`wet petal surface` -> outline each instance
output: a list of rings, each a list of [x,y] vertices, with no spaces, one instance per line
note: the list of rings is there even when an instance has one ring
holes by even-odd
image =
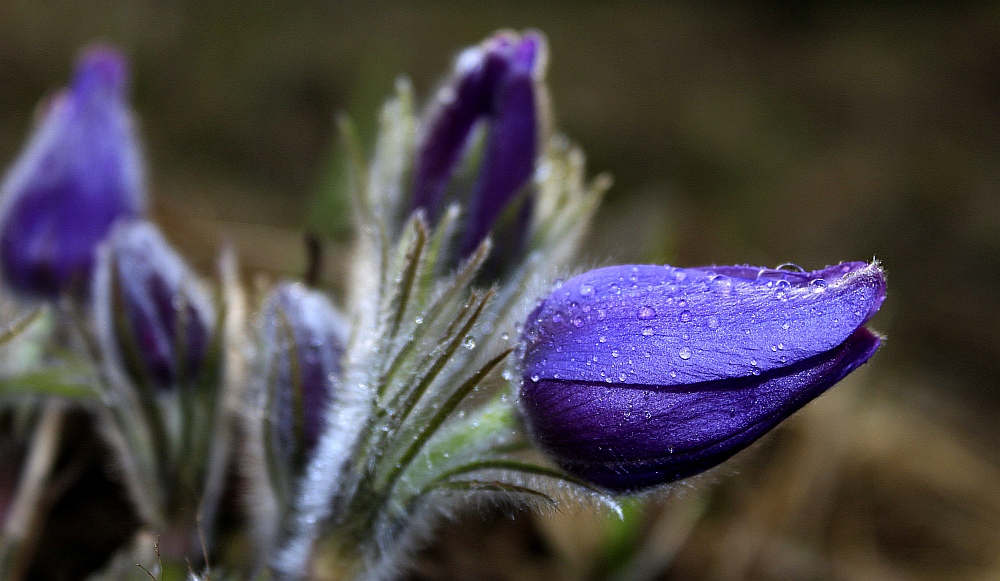
[[[746,267],[710,267],[687,269],[649,265],[604,267],[572,278],[551,294],[526,320],[525,377],[656,386],[682,385],[726,378],[750,377],[788,366],[833,349],[869,319],[885,298],[884,272],[877,263],[845,263],[809,273]]]

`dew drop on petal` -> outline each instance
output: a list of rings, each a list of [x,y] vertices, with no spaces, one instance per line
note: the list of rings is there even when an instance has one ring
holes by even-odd
[[[711,329],[718,329],[720,325],[719,317],[712,315],[707,318],[707,326]]]
[[[679,357],[684,360],[689,360],[692,356],[692,352],[690,348],[685,346],[681,347],[678,353]]]
[[[637,318],[641,320],[650,320],[656,317],[656,312],[654,308],[649,306],[644,306],[639,309],[637,314]]]
[[[530,378],[532,382],[533,382],[537,383],[540,379],[539,375],[535,374],[533,374]]]
[[[606,338],[606,337],[602,335],[598,339],[599,343],[605,343],[607,339]]]
[[[579,328],[584,326],[584,321],[583,319],[579,317],[575,317],[572,322],[575,327]]]
[[[824,292],[828,284],[826,280],[822,279],[815,279],[809,283],[812,292],[818,294]]]
[[[724,295],[729,295],[732,291],[733,284],[731,279],[729,277],[722,275],[718,275],[710,278],[710,288],[715,292]]]
[[[582,284],[579,289],[579,293],[581,297],[591,297],[594,293],[594,287],[590,284]]]
[[[616,358],[620,356],[620,352],[616,349],[611,352],[612,357]]]
[[[654,332],[653,328],[649,327],[644,327],[641,332],[643,336],[651,336],[655,333]]]
[[[688,322],[691,320],[692,316],[691,312],[689,310],[685,310],[680,313],[679,320],[682,322]]]

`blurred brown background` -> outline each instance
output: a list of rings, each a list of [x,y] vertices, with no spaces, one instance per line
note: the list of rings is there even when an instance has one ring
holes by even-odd
[[[609,171],[617,180],[594,226],[583,264],[626,262],[798,264],[811,269],[842,260],[882,259],[890,276],[890,298],[872,325],[890,338],[863,376],[814,404],[792,426],[751,453],[761,460],[709,478],[689,492],[637,512],[637,537],[620,575],[682,578],[996,578],[1000,543],[997,466],[1000,437],[1000,8],[994,3],[695,3],[524,2],[495,5],[474,2],[78,1],[1,0],[0,5],[0,164],[13,159],[29,127],[33,107],[42,95],[64,84],[77,48],[99,38],[123,47],[132,58],[134,107],[141,118],[158,216],[182,251],[207,268],[220,235],[234,239],[251,269],[294,277],[304,269],[303,230],[329,235],[332,255],[348,237],[342,199],[338,201],[334,113],[349,111],[366,135],[397,75],[409,74],[419,94],[427,97],[457,51],[499,28],[539,28],[550,40],[549,82],[559,128],[586,149],[592,171]],[[524,519],[477,534],[454,529],[484,530],[475,518],[444,531],[444,541],[424,553],[416,576],[460,578],[479,569],[499,578],[603,576],[620,565],[582,554],[591,528],[606,555],[608,524],[585,526],[573,521]],[[644,573],[631,569],[644,546],[656,557]]]

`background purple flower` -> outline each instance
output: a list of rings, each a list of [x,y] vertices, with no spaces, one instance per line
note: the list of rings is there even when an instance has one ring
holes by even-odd
[[[114,345],[120,350],[123,361],[133,375],[159,389],[170,389],[198,377],[206,358],[215,318],[211,302],[199,285],[195,275],[150,222],[125,222],[116,227],[102,253],[95,282],[94,305],[100,320],[107,321],[103,334],[108,345]]]
[[[531,33],[519,38],[509,33],[501,33],[462,53],[457,60],[454,76],[439,92],[432,106],[418,146],[412,202],[412,209],[423,208],[433,222],[437,217],[454,173],[467,148],[475,126],[481,122],[486,124],[487,135],[477,178],[467,205],[467,218],[461,244],[461,253],[466,256],[487,236],[498,218],[513,199],[530,181],[538,154],[541,127],[538,83],[544,51],[544,42],[541,36]]]
[[[114,49],[100,46],[86,50],[78,61],[70,87],[56,95],[47,105],[43,117],[20,156],[12,166],[2,186],[2,205],[0,209],[0,271],[7,286],[25,295],[52,299],[64,291],[84,291],[88,288],[96,247],[107,235],[116,219],[139,217],[145,210],[145,192],[137,139],[126,101],[128,75],[125,57]]]
[[[886,281],[878,264],[846,263],[810,273],[745,267],[713,267],[686,269],[658,266],[620,266],[597,269],[569,280],[542,302],[526,322],[522,403],[531,431],[567,470],[613,490],[636,490],[704,471],[740,450],[865,361],[875,352],[880,340],[862,327],[884,301]]]

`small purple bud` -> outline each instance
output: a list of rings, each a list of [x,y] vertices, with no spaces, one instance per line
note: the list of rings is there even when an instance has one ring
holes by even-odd
[[[324,415],[333,397],[333,390],[340,371],[340,361],[344,351],[345,324],[326,296],[319,292],[309,290],[302,284],[285,283],[278,286],[265,301],[263,312],[263,331],[266,367],[263,373],[265,381],[271,386],[272,409],[279,449],[284,454],[309,453],[316,445],[323,426]]]
[[[197,379],[203,370],[210,344],[215,318],[211,302],[195,276],[154,225],[143,221],[119,223],[113,230],[108,242],[101,248],[94,285],[93,299],[98,321],[103,321],[101,335],[109,349],[117,349],[126,368],[135,379],[150,384],[157,390],[169,390]]]
[[[97,46],[84,52],[77,63],[70,86],[52,99],[22,153],[9,170],[0,190],[0,274],[8,287],[25,296],[53,299],[63,292],[81,292],[89,288],[96,248],[108,235],[114,222],[119,219],[140,217],[145,211],[145,190],[139,146],[127,102],[127,64],[123,55],[109,47]]]
[[[540,62],[544,53],[544,39],[532,32],[521,37],[501,32],[477,47],[469,48],[458,57],[453,78],[439,91],[418,144],[412,209],[423,208],[432,221],[436,219],[453,174],[466,150],[475,125],[481,121],[487,125],[486,141],[478,176],[468,203],[468,219],[462,242],[462,254],[468,254],[488,235],[497,219],[512,200],[530,181],[538,154],[541,128],[539,105]]]
[[[687,269],[648,265],[606,267],[567,280],[535,309],[525,324],[524,379],[520,398],[529,428],[537,440],[567,471],[614,491],[636,491],[708,470],[744,448],[869,359],[881,341],[863,326],[885,300],[885,275],[877,263],[854,262],[808,273],[747,267],[710,267]]]

